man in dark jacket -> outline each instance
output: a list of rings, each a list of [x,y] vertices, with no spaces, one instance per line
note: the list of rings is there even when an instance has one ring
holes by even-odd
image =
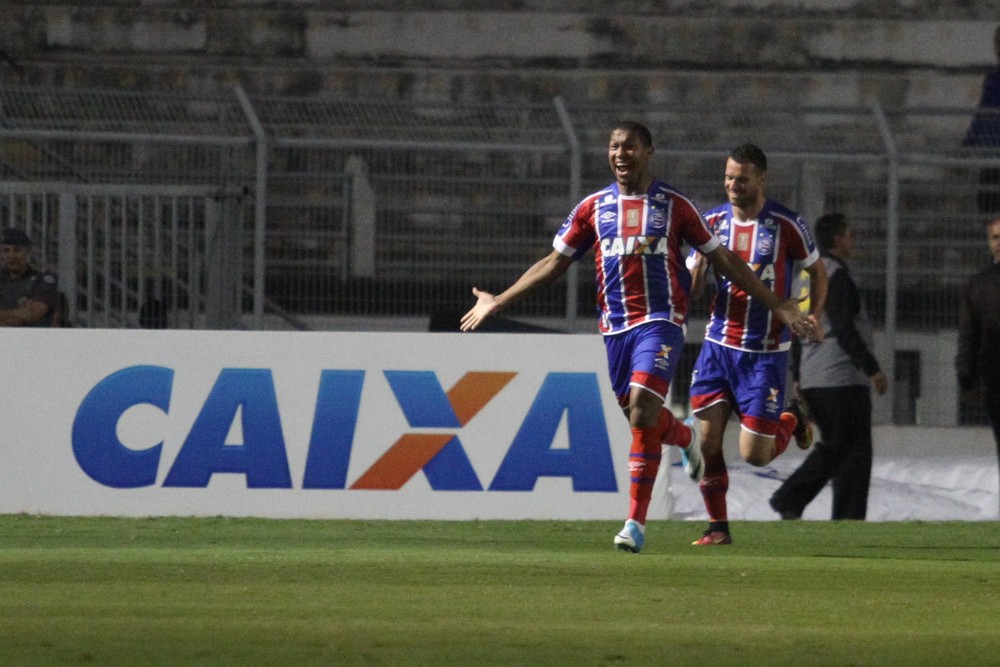
[[[803,400],[820,429],[822,437],[802,464],[771,497],[771,506],[785,519],[800,518],[805,507],[818,495],[828,481],[832,481],[833,496],[832,519],[864,520],[866,516],[872,459],[872,412],[871,387],[880,395],[888,390],[888,382],[873,353],[872,328],[858,291],[846,264],[853,247],[853,231],[842,214],[823,215],[816,223],[815,235],[828,275],[827,298],[820,322],[824,333],[823,340],[803,342],[797,366],[794,354],[792,369],[793,389]]]
[[[8,228],[0,232],[0,326],[14,326],[45,327],[52,326],[54,315],[58,308],[58,290],[56,278],[52,274],[33,268],[30,263],[31,241],[25,232],[16,228]]]
[[[987,416],[992,427],[997,448],[998,460],[1000,460],[1000,356],[996,352],[996,341],[1000,340],[1000,217],[983,221],[991,258],[990,265],[972,277],[968,284],[962,301],[959,322],[958,352],[956,358],[957,377],[962,399],[966,404],[977,405],[984,401]]]

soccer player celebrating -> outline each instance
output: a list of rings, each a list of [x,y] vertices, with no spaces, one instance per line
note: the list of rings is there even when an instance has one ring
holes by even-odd
[[[613,541],[617,549],[638,553],[644,545],[646,516],[664,444],[682,447],[689,476],[699,478],[702,465],[693,429],[677,420],[664,405],[683,343],[691,276],[684,263],[684,242],[712,259],[714,266],[800,335],[811,334],[814,326],[799,309],[796,299],[781,299],[763,283],[743,261],[716,238],[694,204],[678,190],[651,175],[650,164],[654,149],[650,131],[638,122],[625,121],[612,130],[608,146],[608,161],[616,181],[581,200],[554,237],[553,250],[526,270],[512,285],[497,295],[473,287],[477,302],[461,319],[461,331],[472,331],[490,316],[518,301],[531,291],[558,278],[591,248],[595,250],[599,328],[605,340],[612,387],[632,429],[629,463],[631,501],[627,521]]]
[[[769,305],[718,271],[714,258],[693,250],[688,262],[696,290],[702,286],[709,259],[716,270],[716,288],[704,342],[692,372],[691,405],[702,429],[701,453],[705,471],[699,485],[710,520],[709,527],[695,545],[731,545],[726,502],[729,480],[723,452],[723,436],[732,411],[739,415],[741,427],[739,445],[742,458],[753,466],[764,466],[785,451],[793,434],[799,447],[806,449],[811,445],[811,427],[796,406],[784,411],[790,335],[785,323],[772,316]],[[750,266],[777,298],[786,299],[791,295],[793,279],[803,268],[810,277],[809,319],[814,325],[809,336],[821,336],[818,321],[827,293],[827,274],[807,225],[797,214],[766,196],[767,162],[763,150],[752,144],[743,144],[732,151],[726,160],[724,183],[729,202],[705,213],[705,220],[724,245]]]

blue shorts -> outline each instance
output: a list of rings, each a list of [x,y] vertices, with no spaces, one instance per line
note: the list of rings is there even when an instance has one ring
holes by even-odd
[[[784,405],[788,360],[788,352],[749,352],[730,348],[705,340],[694,366],[690,395],[694,414],[716,403],[726,401],[740,415],[741,423],[750,430],[767,435],[775,435]]]
[[[642,324],[620,333],[604,336],[608,361],[610,380],[619,405],[627,407],[632,386],[640,386],[659,396],[666,401],[670,383],[683,349],[684,328],[669,321],[653,321]]]

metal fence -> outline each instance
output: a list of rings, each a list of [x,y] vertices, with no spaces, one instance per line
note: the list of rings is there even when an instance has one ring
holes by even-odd
[[[980,222],[999,197],[991,175],[1000,169],[1000,134],[966,143],[972,109],[714,107],[674,110],[573,105],[556,99],[544,104],[449,106],[387,101],[249,96],[239,89],[212,97],[111,91],[5,87],[0,92],[0,224],[22,226],[39,239],[35,258],[58,271],[74,324],[86,326],[157,326],[231,328],[340,328],[390,317],[411,327],[452,326],[471,303],[470,286],[501,289],[549,249],[553,234],[576,201],[610,181],[605,148],[610,125],[627,116],[649,125],[656,141],[655,172],[707,208],[723,200],[722,169],[727,150],[746,140],[760,144],[770,156],[769,194],[812,219],[834,210],[847,214],[860,238],[852,265],[891,357],[886,364],[904,397],[891,409],[898,422],[919,411],[906,361],[911,336],[954,332],[961,286],[987,256]],[[529,323],[567,331],[594,331],[593,279],[586,266],[529,298],[512,315]],[[944,361],[924,360],[922,378],[953,374]],[[938,423],[949,417],[912,415],[912,421]]]

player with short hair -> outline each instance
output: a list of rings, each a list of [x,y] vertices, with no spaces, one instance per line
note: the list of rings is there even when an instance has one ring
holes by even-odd
[[[654,149],[650,131],[638,122],[625,121],[612,128],[608,146],[608,161],[616,181],[583,199],[570,214],[554,238],[552,251],[525,271],[510,287],[496,295],[473,287],[477,302],[461,319],[461,331],[475,330],[485,319],[506,308],[535,289],[560,277],[573,262],[594,248],[600,332],[604,335],[612,387],[632,429],[629,463],[630,479],[630,507],[627,521],[613,541],[616,548],[638,553],[644,545],[646,517],[663,445],[676,445],[689,452],[687,470],[697,478],[702,467],[692,429],[675,418],[663,405],[683,346],[691,277],[684,263],[686,243],[711,257],[717,269],[803,335],[812,331],[813,325],[799,309],[795,299],[780,299],[731,251],[710,231],[694,203],[673,187],[654,177],[649,168]]]
[[[785,450],[793,434],[802,449],[811,445],[811,430],[803,414],[784,410],[790,333],[784,322],[774,317],[766,304],[716,270],[716,287],[704,341],[693,369],[690,403],[702,429],[701,452],[705,469],[699,485],[709,517],[709,527],[695,545],[731,545],[726,497],[729,482],[722,444],[727,423],[734,410],[739,415],[741,427],[739,445],[742,458],[753,466],[764,466]],[[750,142],[733,149],[726,160],[724,183],[728,202],[705,213],[706,222],[723,244],[748,265],[778,298],[791,298],[793,280],[803,268],[810,277],[810,308],[808,316],[819,336],[818,317],[826,298],[827,276],[809,229],[799,215],[766,196],[767,160],[763,150]],[[697,290],[703,283],[710,258],[694,249],[688,261]]]

